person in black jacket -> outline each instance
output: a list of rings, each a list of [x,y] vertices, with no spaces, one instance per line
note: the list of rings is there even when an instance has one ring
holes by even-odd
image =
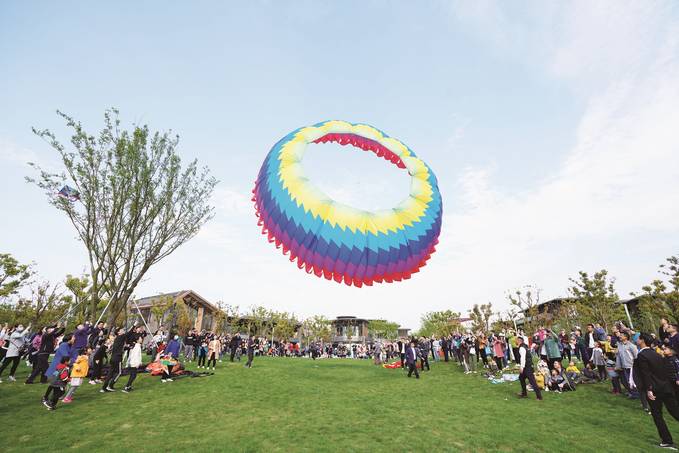
[[[447,362],[449,361],[450,343],[450,338],[446,336],[443,336],[441,340],[441,344],[444,354],[444,361]]]
[[[420,366],[422,371],[425,372],[425,366],[427,371],[430,371],[430,366],[428,358],[429,353],[430,349],[430,341],[423,337],[421,337],[418,346],[420,354]]]
[[[229,346],[230,346],[230,362],[234,362],[234,358],[236,354],[236,350],[237,350],[240,344],[241,340],[240,341],[240,337],[236,332],[231,338]]]
[[[55,339],[64,333],[65,329],[58,324],[47,327],[45,332],[42,336],[41,341],[40,348],[34,358],[34,366],[32,372],[25,382],[27,384],[32,384],[34,380],[37,376],[40,376],[40,383],[47,383],[47,377],[45,373],[49,367],[49,356],[55,352]]]
[[[122,365],[123,355],[126,343],[126,336],[124,328],[118,328],[116,331],[116,336],[111,347],[111,355],[109,365],[109,371],[107,376],[100,391],[101,393],[110,392],[114,392],[115,390],[113,386],[122,373]]]
[[[257,344],[254,338],[254,336],[250,335],[247,341],[247,356],[248,360],[246,364],[245,363],[245,367],[250,368],[252,367],[252,364],[254,356],[254,351],[257,346]]]
[[[194,347],[196,338],[194,329],[191,329],[185,337],[184,340],[184,357],[187,362],[191,362],[194,356]]]
[[[638,369],[634,370],[634,378],[636,386],[640,392],[645,392],[649,403],[653,419],[661,439],[659,446],[663,448],[674,449],[673,440],[662,415],[663,404],[673,418],[679,421],[679,407],[671,384],[667,378],[666,368],[662,357],[649,347],[653,341],[651,336],[644,333],[639,336],[637,343],[640,349],[637,359]]]
[[[538,400],[542,400],[542,395],[539,387],[536,382],[533,368],[532,355],[522,336],[517,336],[517,343],[519,351],[519,362],[520,370],[519,379],[522,391],[518,396],[521,398],[527,398],[527,390],[526,381],[527,379],[533,389]]]
[[[90,332],[88,339],[88,346],[94,350],[100,345],[104,342],[107,336],[108,332],[106,328],[106,323],[100,321],[96,325]]]

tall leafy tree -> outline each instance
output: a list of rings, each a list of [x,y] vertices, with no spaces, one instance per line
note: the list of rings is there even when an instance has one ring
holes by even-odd
[[[474,330],[481,330],[487,333],[490,329],[490,321],[493,315],[492,307],[492,303],[488,302],[487,304],[480,304],[482,305],[475,304],[471,310],[469,310],[469,315],[472,320]]]
[[[526,333],[531,333],[537,328],[538,320],[538,307],[540,304],[541,289],[533,285],[526,285],[524,287],[507,292],[506,296],[511,306],[519,310],[523,315],[523,322],[522,327]]]
[[[33,274],[30,264],[22,264],[10,254],[0,254],[0,299],[6,298],[17,293],[20,288],[30,281]]]
[[[331,325],[331,321],[321,315],[318,315],[305,319],[302,325],[302,331],[307,339],[313,341],[322,341],[326,342],[329,341],[332,335]]]
[[[44,139],[59,154],[64,171],[60,173],[52,173],[34,164],[39,176],[26,178],[45,191],[51,204],[68,217],[88,252],[91,282],[90,291],[91,312],[96,312],[103,297],[110,299],[108,321],[112,324],[125,307],[134,290],[150,268],[197,234],[200,229],[213,215],[213,208],[209,203],[216,181],[207,168],[199,168],[195,160],[183,166],[177,150],[179,138],[169,132],[151,132],[147,125],[135,125],[129,130],[122,130],[118,110],[112,109],[104,113],[105,126],[97,135],[87,133],[80,122],[61,112],[57,112],[73,133],[69,146],[63,145],[49,129],[34,130],[35,134]],[[69,197],[54,196],[67,185],[73,188]]]
[[[572,285],[568,290],[575,300],[575,305],[578,315],[581,319],[601,323],[605,330],[617,320],[623,319],[624,315],[624,309],[618,302],[619,298],[614,288],[615,279],[608,276],[608,272],[604,269],[590,275],[586,272],[580,271],[577,279],[570,278]]]
[[[640,300],[639,310],[642,316],[642,325],[646,328],[653,331],[657,330],[659,318],[664,317],[675,323],[679,321],[679,256],[672,256],[667,258],[665,263],[659,266],[659,272],[664,278],[654,280],[648,285],[642,286],[642,292],[639,296]]]
[[[75,277],[69,274],[66,277],[64,284],[71,294],[72,300],[72,304],[68,309],[70,314],[76,318],[79,323],[87,319],[87,312],[89,308],[88,300],[90,283],[87,275],[80,277]]]
[[[378,320],[373,320],[369,321],[368,326],[368,330],[371,336],[375,339],[384,339],[388,340],[395,339],[398,333],[399,324],[394,322],[390,322],[386,320],[380,319]]]
[[[430,337],[431,335],[442,336],[449,335],[459,329],[459,323],[460,313],[449,310],[442,311],[433,311],[425,313],[421,318],[421,326],[419,331],[419,335]]]

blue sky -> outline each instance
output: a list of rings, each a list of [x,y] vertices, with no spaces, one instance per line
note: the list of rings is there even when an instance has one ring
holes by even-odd
[[[94,132],[101,127],[103,109],[115,105],[127,123],[143,122],[159,129],[172,129],[181,135],[180,153],[208,165],[221,182],[214,199],[218,214],[202,233],[152,270],[136,295],[191,288],[211,300],[219,299],[245,307],[254,303],[300,314],[381,316],[415,328],[422,311],[451,308],[464,312],[473,304],[491,301],[503,308],[505,291],[531,283],[543,288],[545,297],[562,296],[576,271],[609,268],[623,296],[656,277],[656,269],[665,257],[679,252],[679,111],[679,10],[675,2],[524,2],[509,8],[501,2],[251,2],[121,2],[109,5],[80,2],[3,2],[0,12],[0,186],[5,194],[5,218],[0,224],[1,249],[36,264],[40,275],[53,280],[85,269],[84,252],[68,222],[49,207],[39,191],[23,182],[28,159],[56,166],[55,154],[30,131],[31,126],[51,128],[65,140],[68,136],[53,112],[58,108],[75,116]],[[330,118],[371,124],[404,141],[436,171],[444,201],[444,224],[440,249],[424,270],[410,282],[358,290],[337,285],[301,273],[260,236],[249,200],[253,181],[268,149],[289,130]],[[320,144],[308,153],[304,163],[321,188],[342,201],[372,208],[393,204],[407,191],[407,178],[367,154]]]

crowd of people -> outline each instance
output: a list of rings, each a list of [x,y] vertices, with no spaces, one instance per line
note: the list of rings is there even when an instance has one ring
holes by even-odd
[[[31,325],[4,326],[0,331],[0,384],[6,371],[8,381],[16,381],[16,371],[23,359],[31,370],[24,384],[44,383],[48,385],[41,402],[50,410],[54,410],[59,402],[71,403],[79,387],[86,383],[101,386],[100,393],[116,392],[115,385],[123,375],[128,376],[122,392],[131,392],[138,373],[146,370],[143,358],[144,351],[162,369],[161,382],[171,382],[180,360],[196,363],[196,368],[214,371],[222,360],[241,361],[243,356],[248,357],[244,367],[251,367],[255,356],[372,359],[376,365],[393,360],[418,379],[421,371],[431,371],[429,357],[434,361],[455,361],[466,375],[482,372],[487,378],[517,371],[521,389],[520,398],[526,398],[530,389],[540,401],[544,392],[562,393],[575,390],[581,384],[610,382],[612,394],[638,400],[642,409],[653,416],[663,447],[673,448],[673,441],[662,415],[662,406],[679,422],[679,326],[662,318],[659,332],[648,334],[637,332],[620,322],[614,323],[608,332],[600,323],[588,324],[584,330],[578,327],[557,332],[542,326],[530,335],[520,329],[505,329],[495,332],[473,331],[458,332],[442,337],[401,338],[395,341],[375,341],[371,347],[364,344],[345,345],[312,341],[304,347],[294,341],[277,341],[261,337],[223,334],[193,329],[183,336],[165,333],[161,328],[150,336],[142,326],[109,329],[105,323],[81,323],[68,333],[63,325],[56,324],[33,330]]]
[[[642,409],[652,416],[661,440],[659,447],[676,449],[662,414],[663,405],[673,418],[679,421],[679,325],[661,319],[658,333],[640,333],[617,321],[608,331],[598,323],[588,324],[584,330],[578,327],[569,332],[562,330],[558,333],[541,325],[531,336],[520,329],[506,329],[496,332],[458,332],[442,337],[402,339],[395,343],[401,367],[408,370],[408,378],[414,374],[419,379],[418,369],[429,370],[429,354],[433,360],[456,361],[466,375],[481,372],[490,379],[503,375],[511,376],[512,371],[517,372],[521,388],[519,398],[526,398],[530,389],[539,401],[543,399],[543,392],[563,393],[575,390],[581,384],[610,382],[612,394],[639,401]],[[375,362],[379,363],[384,348],[379,342],[374,345]]]
[[[232,361],[241,359],[241,353],[248,357],[245,366],[251,368],[256,350],[261,350],[261,345],[254,336],[247,337],[218,335],[212,332],[198,332],[193,330],[183,338],[176,334],[168,335],[160,330],[149,336],[143,326],[136,325],[131,328],[108,328],[104,321],[93,325],[87,322],[78,325],[70,333],[59,323],[32,330],[32,325],[25,326],[21,324],[10,327],[6,324],[0,330],[0,384],[7,370],[7,381],[16,382],[16,372],[23,359],[31,370],[24,384],[42,383],[48,385],[41,402],[50,410],[55,410],[59,401],[66,404],[71,403],[78,388],[86,382],[92,385],[100,385],[100,393],[111,393],[116,391],[115,385],[124,374],[128,378],[121,392],[128,393],[134,390],[133,384],[139,372],[146,372],[148,363],[155,363],[159,369],[162,383],[173,382],[173,376],[182,366],[179,360],[191,361],[196,360],[198,368],[215,370],[223,355],[228,352]],[[150,356],[146,363],[143,357],[144,351]]]

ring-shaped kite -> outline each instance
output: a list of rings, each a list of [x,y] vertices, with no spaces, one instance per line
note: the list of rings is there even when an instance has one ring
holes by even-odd
[[[408,279],[424,265],[435,250],[441,228],[442,202],[434,173],[413,151],[401,142],[368,125],[332,120],[295,130],[276,143],[267,156],[257,178],[252,198],[263,234],[302,268],[316,276],[358,287],[364,285]],[[411,179],[409,196],[394,208],[372,212],[354,208],[332,200],[315,186],[304,174],[302,160],[308,144],[334,142],[370,151],[409,172]]]

